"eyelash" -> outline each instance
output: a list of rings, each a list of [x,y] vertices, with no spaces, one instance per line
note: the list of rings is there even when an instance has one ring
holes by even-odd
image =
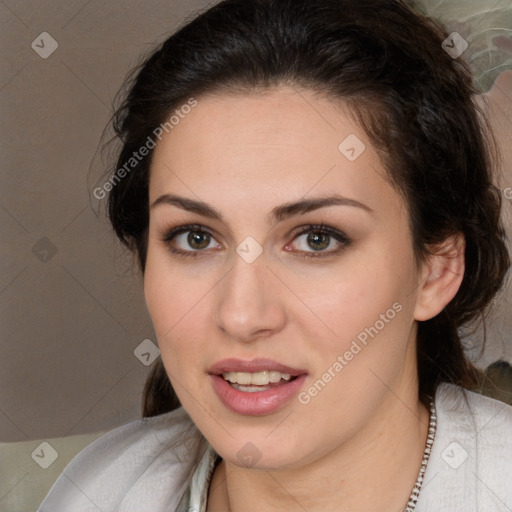
[[[300,226],[293,234],[292,241],[301,236],[312,232],[328,235],[336,240],[341,245],[337,248],[329,251],[298,251],[301,257],[308,258],[328,257],[341,252],[352,244],[352,240],[343,232],[322,224],[312,225]],[[202,256],[205,250],[195,250],[185,251],[171,246],[172,240],[178,235],[189,232],[194,232],[207,233],[215,240],[214,236],[204,226],[196,224],[175,227],[166,232],[162,239],[172,253],[185,257],[196,258]]]

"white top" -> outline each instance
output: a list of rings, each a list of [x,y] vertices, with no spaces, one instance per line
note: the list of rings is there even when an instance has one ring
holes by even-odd
[[[105,434],[81,451],[65,468],[36,512],[204,512],[209,483],[216,463],[220,459],[192,422],[182,407],[170,413],[132,422]],[[512,512],[512,407],[498,401],[470,392],[451,384],[441,384],[436,394],[437,432],[415,512]]]

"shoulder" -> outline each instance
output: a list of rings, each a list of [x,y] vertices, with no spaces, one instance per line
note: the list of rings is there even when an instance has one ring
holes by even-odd
[[[452,435],[462,435],[463,431],[474,440],[479,450],[484,449],[487,455],[495,455],[500,459],[510,459],[512,447],[512,439],[510,435],[512,427],[512,406],[498,400],[472,392],[451,384],[441,384],[436,397],[436,405],[440,419],[441,428],[445,428]]]
[[[442,384],[436,394],[437,430],[421,493],[417,509],[421,512],[454,512],[507,511],[512,509],[512,490],[510,483],[512,472],[512,407],[506,404],[450,384]]]
[[[156,512],[174,510],[185,492],[195,467],[208,445],[182,407],[167,414],[135,421],[108,432],[81,451],[64,470],[39,508],[37,512],[87,512],[91,511],[114,512]]]

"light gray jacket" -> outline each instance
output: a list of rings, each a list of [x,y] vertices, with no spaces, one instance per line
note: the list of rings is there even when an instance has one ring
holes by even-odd
[[[184,410],[180,408],[176,411],[152,418],[135,421],[107,433],[88,446],[71,461],[57,480],[37,512],[204,512],[208,486],[216,456],[213,450],[194,425]],[[436,437],[415,512],[512,512],[512,407],[492,399],[467,391],[450,384],[442,384],[435,395],[438,423]]]

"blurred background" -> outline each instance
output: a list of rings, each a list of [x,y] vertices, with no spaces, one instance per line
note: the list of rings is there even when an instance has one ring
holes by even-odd
[[[0,33],[3,63],[0,81],[2,128],[0,219],[0,512],[33,512],[60,471],[76,452],[103,432],[140,417],[142,389],[151,363],[159,356],[154,333],[143,300],[141,280],[133,260],[117,243],[106,221],[104,200],[92,195],[109,163],[101,158],[100,138],[111,117],[114,99],[130,69],[189,18],[212,3],[201,0],[162,0],[107,2],[96,0],[0,0]],[[504,197],[504,219],[512,239],[512,70],[512,35],[512,1],[475,1],[471,0],[429,1],[411,2],[416,8],[445,23],[450,33],[457,32],[463,57],[472,65],[484,107],[490,112],[503,153],[503,165],[496,179]],[[481,350],[481,330],[466,338],[468,354],[483,369],[492,366],[481,390],[512,403],[512,379],[508,363],[512,362],[512,289],[510,284],[496,301],[494,316],[488,320],[486,349]]]

